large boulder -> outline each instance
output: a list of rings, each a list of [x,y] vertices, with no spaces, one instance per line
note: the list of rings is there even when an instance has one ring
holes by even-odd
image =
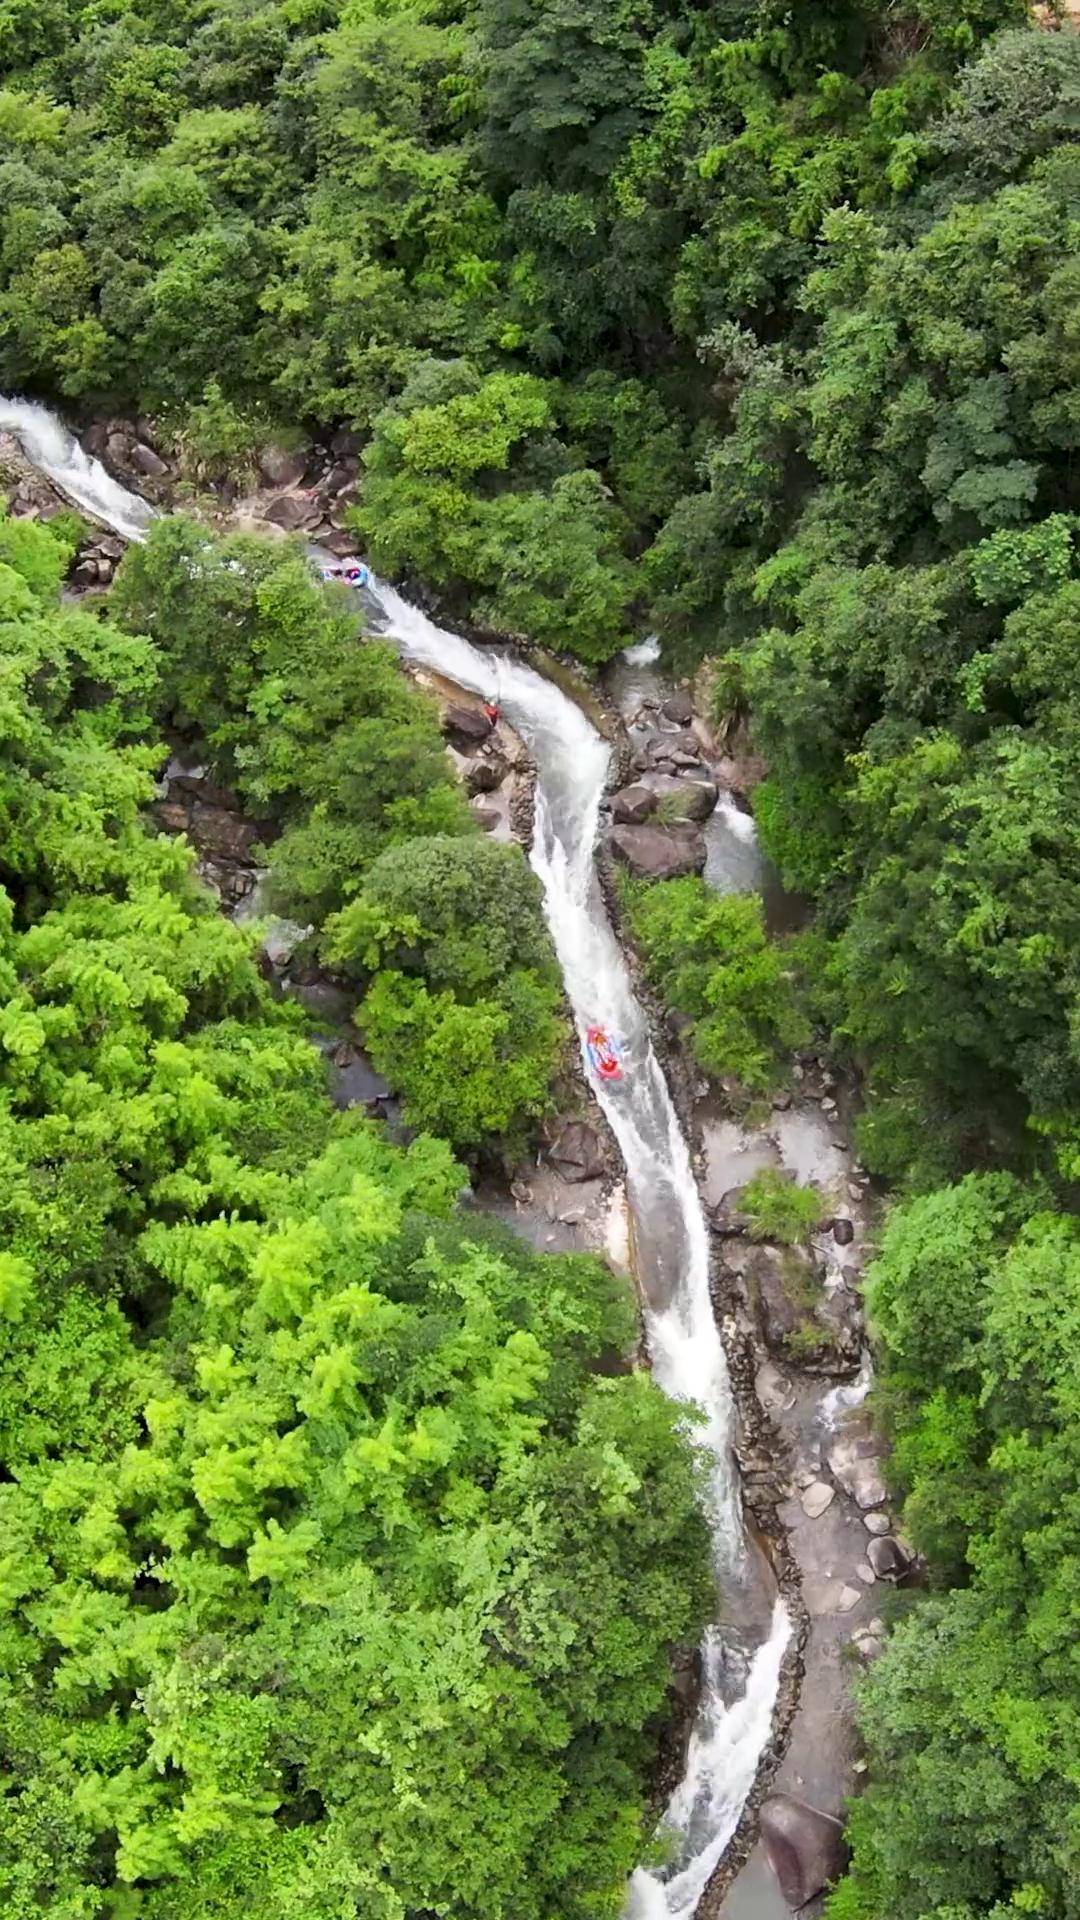
[[[601,1177],[606,1170],[600,1139],[594,1128],[586,1122],[570,1119],[559,1124],[548,1145],[548,1159],[565,1180],[572,1182],[581,1182]]]
[[[249,864],[253,864],[253,849],[259,837],[257,827],[229,810],[197,801],[191,807],[189,832],[192,840],[199,851],[214,856],[220,860]]]
[[[493,723],[481,708],[455,704],[448,706],[443,715],[442,726],[443,734],[455,748],[467,755],[489,738],[493,730]]]
[[[674,692],[663,701],[661,710],[665,718],[679,725],[689,725],[694,717],[693,700],[688,692]]]
[[[104,456],[111,466],[123,469],[132,465],[133,439],[129,433],[120,428],[107,433],[104,446]]]
[[[169,470],[167,462],[153,449],[141,443],[136,443],[132,449],[130,459],[136,470],[148,478],[161,480],[167,477]]]
[[[356,459],[338,461],[331,467],[325,476],[323,483],[324,491],[331,495],[339,495],[353,487],[357,479],[359,464]]]
[[[296,485],[303,477],[307,466],[307,455],[305,451],[293,450],[277,445],[270,445],[263,450],[259,457],[259,465],[262,476],[270,486],[286,488]]]
[[[609,837],[613,856],[637,875],[652,880],[667,879],[703,872],[706,860],[706,848],[703,836],[694,828],[642,825],[614,827]]]
[[[814,1311],[823,1290],[813,1261],[803,1250],[762,1244],[750,1249],[744,1267],[745,1282],[765,1346],[772,1357],[784,1360],[808,1358],[815,1349],[827,1346],[828,1333],[818,1322]]]
[[[389,1098],[392,1090],[386,1080],[376,1072],[364,1050],[346,1042],[331,1053],[331,1063],[334,1071],[331,1077],[331,1097],[335,1106],[344,1109],[357,1106],[373,1107]]]
[[[355,533],[345,529],[331,527],[331,531],[322,538],[322,543],[335,558],[343,559],[355,555],[357,542]]]
[[[887,1490],[882,1473],[878,1440],[860,1408],[858,1418],[840,1434],[829,1448],[827,1457],[830,1470],[840,1485],[862,1511],[868,1511],[884,1504],[887,1498]]]
[[[848,1854],[841,1821],[794,1797],[783,1793],[770,1795],[762,1804],[759,1817],[762,1846],[788,1906],[795,1912],[839,1879],[847,1866]]]
[[[717,805],[718,789],[711,780],[689,778],[657,772],[647,776],[647,785],[655,796],[657,805],[664,815],[670,813],[681,820],[700,824],[709,818]]]
[[[867,1551],[867,1559],[875,1574],[880,1579],[899,1581],[908,1570],[910,1563],[908,1555],[896,1537],[887,1534],[871,1539]]]
[[[650,788],[640,783],[634,783],[616,792],[612,797],[612,814],[615,822],[624,825],[640,825],[646,822],[656,808],[656,796]]]
[[[508,771],[508,763],[499,753],[486,753],[466,762],[462,771],[467,792],[471,795],[493,792],[500,787]]]
[[[294,494],[282,494],[270,502],[265,509],[263,517],[268,522],[279,527],[286,532],[293,532],[299,530],[311,512],[312,504],[308,498]]]
[[[330,450],[337,459],[352,458],[360,454],[363,444],[362,436],[354,430],[346,429],[338,429],[330,439]]]

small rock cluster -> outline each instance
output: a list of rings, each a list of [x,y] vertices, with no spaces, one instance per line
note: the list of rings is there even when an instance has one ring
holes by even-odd
[[[700,829],[716,807],[719,791],[704,758],[702,742],[694,732],[695,719],[691,695],[680,690],[661,700],[645,700],[632,727],[633,746],[627,770],[634,778],[610,796],[612,827],[607,839],[613,857],[640,877],[655,880],[702,873],[707,859],[706,843]]]
[[[117,536],[105,532],[89,538],[79,549],[70,577],[70,584],[76,591],[86,591],[106,586],[112,581],[117,566],[125,550],[125,542]]]
[[[233,911],[249,899],[255,887],[260,867],[259,851],[271,831],[245,818],[237,795],[231,790],[214,783],[209,770],[185,750],[171,757],[162,780],[162,795],[154,809],[158,823],[166,833],[184,833],[199,854],[198,873],[216,893],[227,911]]]
[[[134,421],[114,417],[94,422],[83,436],[84,447],[114,474],[151,499],[163,502],[172,477],[170,461],[156,446],[157,432],[154,422],[144,417]]]
[[[356,552],[357,536],[347,530],[345,514],[357,497],[360,437],[346,429],[334,434],[326,447],[305,453],[270,446],[260,457],[261,476],[270,488],[279,489],[261,508],[262,519],[288,533],[302,532],[340,558]]]

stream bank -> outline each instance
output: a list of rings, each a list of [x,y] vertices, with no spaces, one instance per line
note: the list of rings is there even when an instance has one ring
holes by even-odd
[[[858,1790],[862,1766],[854,1720],[851,1679],[882,1649],[882,1601],[891,1586],[918,1577],[910,1552],[894,1532],[887,1500],[883,1448],[866,1403],[870,1380],[860,1281],[876,1232],[881,1201],[851,1148],[849,1127],[857,1092],[823,1057],[804,1052],[791,1063],[791,1086],[775,1096],[768,1117],[748,1125],[735,1089],[711,1088],[680,1045],[678,1020],[664,1013],[635,964],[636,991],[649,1007],[709,1217],[714,1308],[726,1347],[739,1416],[735,1442],[745,1502],[796,1627],[779,1691],[773,1733],[738,1829],[697,1910],[701,1920],[783,1920],[795,1907],[814,1913],[822,1885],[843,1870],[843,1802]],[[771,932],[799,925],[801,904],[785,893],[759,848],[747,797],[763,770],[741,743],[719,738],[696,710],[690,690],[666,684],[643,648],[605,669],[604,683],[627,731],[600,858],[609,910],[620,920],[614,861],[651,876],[655,847],[646,840],[640,865],[615,838],[621,820],[656,821],[658,796],[682,793],[692,801],[685,826],[663,825],[665,839],[675,838],[675,870],[696,871],[716,890],[760,892]],[[750,1238],[738,1207],[740,1189],[763,1168],[773,1168],[821,1192],[825,1217],[806,1254],[825,1335],[817,1356],[801,1356],[783,1271],[788,1251]],[[669,851],[660,846],[661,878],[670,868]]]

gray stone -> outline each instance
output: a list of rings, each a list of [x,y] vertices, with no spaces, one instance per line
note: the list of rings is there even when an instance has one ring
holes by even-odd
[[[463,774],[466,790],[470,795],[493,792],[501,785],[508,771],[507,762],[499,754],[489,754],[466,762]]]
[[[811,1483],[800,1496],[800,1503],[805,1514],[811,1520],[821,1517],[835,1499],[835,1489],[826,1482],[818,1480]]]
[[[868,1532],[874,1535],[883,1535],[889,1533],[891,1524],[888,1514],[879,1510],[863,1514],[863,1523]]]
[[[680,725],[689,725],[694,715],[693,700],[687,692],[675,692],[667,697],[663,702],[661,710],[664,717]]]
[[[867,1549],[867,1558],[878,1578],[895,1581],[905,1573],[909,1565],[909,1557],[894,1536],[885,1535],[872,1538]]]
[[[358,474],[358,462],[355,458],[336,463],[328,472],[323,483],[326,491],[331,494],[338,495],[353,486]]]
[[[639,782],[617,791],[612,797],[612,811],[614,820],[619,824],[630,825],[639,825],[644,823],[654,811],[656,806],[656,794],[649,788]]]
[[[836,1612],[845,1613],[852,1611],[859,1601],[861,1597],[859,1590],[849,1585],[845,1584],[842,1588],[836,1603]]]
[[[813,1307],[820,1296],[820,1286],[814,1262],[802,1249],[761,1244],[750,1248],[743,1267],[744,1281],[767,1352],[787,1364],[805,1365],[814,1353],[815,1335],[818,1353],[829,1349],[831,1332],[817,1320]],[[732,1209],[728,1217],[738,1219],[737,1209]],[[722,1204],[727,1213],[728,1195]]]
[[[887,1498],[887,1490],[882,1475],[873,1437],[857,1432],[839,1437],[829,1449],[827,1458],[830,1469],[837,1481],[863,1511],[881,1506]]]
[[[862,1562],[857,1566],[856,1571],[857,1578],[866,1586],[871,1586],[875,1584],[877,1576],[868,1562]]]
[[[277,445],[270,445],[260,454],[259,463],[261,474],[268,484],[281,488],[287,488],[295,485],[303,478],[307,464],[307,453],[302,450],[293,450]]]
[[[763,1801],[760,1811],[760,1834],[763,1848],[787,1905],[795,1912],[841,1877],[849,1858],[842,1825],[838,1819],[788,1794],[772,1794]]]
[[[673,813],[680,819],[700,824],[708,819],[717,804],[718,790],[713,782],[707,780],[682,778],[674,775],[655,773],[648,777],[648,784],[656,798],[657,806],[662,807],[664,814]]]
[[[493,731],[493,723],[480,706],[455,705],[448,706],[443,716],[442,730],[445,737],[460,751],[467,754],[486,741]]]
[[[835,1216],[832,1222],[832,1232],[834,1240],[838,1245],[845,1246],[851,1244],[854,1238],[854,1225],[851,1219],[845,1216]]]
[[[164,479],[168,474],[169,470],[167,462],[151,448],[138,442],[131,450],[131,464],[140,472],[147,477],[155,479]]]
[[[312,511],[312,502],[305,497],[291,494],[282,494],[270,502],[264,510],[263,516],[265,520],[287,532],[298,531]]]
[[[769,1360],[764,1360],[758,1367],[755,1377],[755,1390],[759,1403],[766,1412],[786,1411],[794,1405],[796,1395],[790,1380]],[[809,1474],[807,1484],[815,1477]]]
[[[373,1106],[391,1096],[390,1086],[382,1076],[375,1071],[365,1053],[360,1048],[348,1047],[342,1051],[347,1057],[339,1059],[335,1053],[334,1065],[335,1070],[331,1078],[331,1095],[334,1105],[343,1109],[356,1106]]]
[[[276,971],[283,969],[296,950],[313,931],[312,925],[304,926],[285,918],[273,917],[268,922],[262,948],[270,967]]]
[[[334,557],[340,559],[356,554],[356,537],[354,533],[345,529],[333,528],[325,537],[323,544]]]
[[[601,1177],[607,1171],[599,1138],[594,1128],[584,1121],[570,1119],[562,1122],[553,1135],[547,1149],[547,1158],[565,1179],[572,1182],[580,1182]]]
[[[695,829],[645,825],[615,827],[610,836],[611,850],[615,858],[641,876],[650,879],[665,879],[703,872],[706,860],[706,846],[702,835]]]
[[[851,1644],[861,1659],[868,1662],[879,1657],[884,1649],[884,1639],[868,1629],[861,1629],[852,1636]]]
[[[198,849],[224,860],[250,864],[254,845],[259,837],[254,825],[228,810],[196,801],[190,811],[190,832],[192,840]]]

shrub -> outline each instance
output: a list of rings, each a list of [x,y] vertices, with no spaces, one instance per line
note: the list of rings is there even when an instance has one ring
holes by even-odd
[[[700,880],[690,877],[662,883],[623,883],[631,930],[640,947],[650,977],[669,1005],[691,1019],[690,1040],[696,1059],[710,1075],[733,1075],[752,1091],[766,1091],[778,1082],[785,1056],[809,1038],[809,1025],[799,1005],[785,948],[766,935],[761,900],[753,895],[716,895]]]
[[[799,1185],[771,1167],[758,1172],[745,1186],[739,1204],[750,1220],[749,1232],[752,1239],[778,1241],[789,1245],[808,1239],[823,1220],[825,1208],[823,1197],[816,1189]]]

